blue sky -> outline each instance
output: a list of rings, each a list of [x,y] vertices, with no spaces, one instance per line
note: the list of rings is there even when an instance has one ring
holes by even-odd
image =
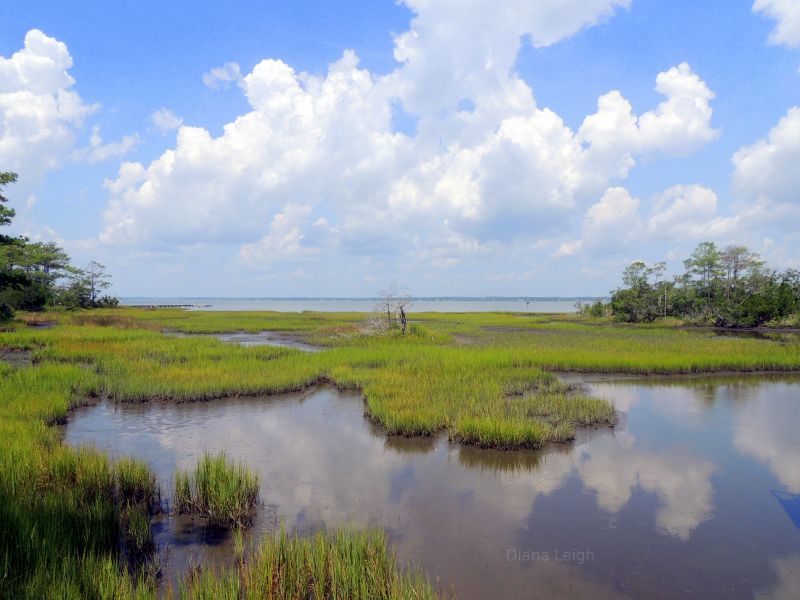
[[[403,2],[287,2],[189,3],[5,2],[0,51],[0,169],[18,171],[21,183],[7,190],[18,211],[15,232],[61,242],[79,264],[96,258],[109,266],[119,295],[364,296],[394,281],[418,295],[602,295],[617,285],[620,271],[630,260],[667,260],[674,271],[698,241],[745,242],[777,267],[799,267],[797,219],[800,211],[800,91],[800,0],[721,1],[570,0],[407,0]]]

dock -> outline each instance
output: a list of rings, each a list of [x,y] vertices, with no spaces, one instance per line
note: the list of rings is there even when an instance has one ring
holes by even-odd
[[[151,309],[184,309],[182,310],[211,308],[212,304],[137,304],[135,305],[122,305],[122,307],[128,308]]]

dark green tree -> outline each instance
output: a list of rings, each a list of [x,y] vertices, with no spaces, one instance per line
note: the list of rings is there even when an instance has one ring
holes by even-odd
[[[668,283],[665,277],[665,263],[649,266],[639,260],[624,269],[622,279],[626,287],[616,290],[612,295],[611,305],[612,313],[617,320],[632,322],[651,321],[658,317],[675,316],[694,322],[727,327],[747,327],[760,326],[770,322],[782,323],[800,311],[800,272],[790,269],[782,273],[767,268],[757,254],[740,245],[731,245],[720,251],[712,241],[699,244],[684,264],[686,271]]]
[[[27,238],[0,235],[0,320],[12,318],[14,309],[27,310],[40,310],[46,306],[81,307],[116,306],[116,299],[106,296],[101,296],[101,292],[110,286],[110,276],[103,265],[92,260],[85,272],[70,265],[70,259],[66,252],[53,242],[30,242]],[[3,186],[15,182],[17,178],[16,174],[2,172],[0,176],[0,226],[9,225],[15,215],[14,210],[4,205],[9,201],[3,194]]]
[[[705,300],[705,311],[713,314],[714,306],[714,296],[719,286],[720,279],[724,274],[724,269],[722,263],[722,254],[714,242],[702,242],[695,249],[689,258],[684,262],[687,272],[699,277],[699,287],[701,295]]]
[[[21,240],[0,233],[0,322],[10,320],[13,316],[13,311],[11,306],[3,297],[10,291],[18,288],[25,283],[26,279],[20,272],[15,271],[3,262],[3,256],[7,249],[20,245]],[[0,226],[6,226],[10,224],[15,214],[14,210],[6,206],[8,199],[4,194],[4,186],[16,182],[17,174],[9,172],[0,172]]]
[[[3,189],[6,185],[11,184],[16,182],[18,177],[16,173],[8,172],[0,172],[0,226],[9,225],[15,215],[15,210],[4,205],[8,202],[8,198],[3,195]]]

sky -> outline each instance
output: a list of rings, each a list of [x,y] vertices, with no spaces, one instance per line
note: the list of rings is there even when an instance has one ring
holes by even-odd
[[[20,181],[4,190],[18,214],[11,232],[61,244],[79,266],[96,259],[108,267],[119,296],[364,297],[395,283],[418,296],[602,296],[619,285],[621,270],[633,260],[666,261],[672,274],[700,241],[746,244],[776,268],[800,268],[800,0],[433,0],[188,2],[4,1],[0,42],[0,171],[18,172]]]

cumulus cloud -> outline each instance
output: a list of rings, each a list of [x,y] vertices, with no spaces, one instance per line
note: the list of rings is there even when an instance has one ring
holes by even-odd
[[[303,241],[305,236],[301,228],[306,224],[311,213],[311,207],[304,205],[289,204],[276,214],[271,221],[268,234],[256,243],[244,245],[239,252],[244,262],[255,265],[269,263],[279,259],[294,258],[314,253],[314,249],[303,245]],[[322,219],[317,222],[317,226],[324,227],[327,223]]]
[[[800,107],[792,107],[787,113],[768,134],[766,138],[759,140],[755,144],[743,147],[735,153],[732,160],[734,168],[733,182],[736,193],[744,200],[753,201],[764,199],[779,203],[800,201],[797,192],[800,187],[800,171],[797,167],[800,163]]]
[[[92,129],[88,147],[76,149],[72,154],[72,159],[80,161],[85,161],[92,164],[113,158],[122,156],[141,143],[140,137],[136,134],[123,136],[121,140],[117,142],[104,143],[100,133],[100,125],[95,125]]]
[[[394,55],[403,66],[396,75],[395,80],[407,109],[416,114],[425,115],[446,107],[453,107],[463,99],[471,99],[484,110],[497,111],[520,110],[524,112],[527,107],[528,88],[511,72],[522,42],[526,37],[536,47],[552,45],[612,16],[617,8],[630,6],[630,0],[540,0],[534,3],[524,0],[500,0],[490,3],[479,0],[404,0],[404,4],[416,14],[408,31],[396,37]]]
[[[657,196],[654,207],[646,223],[646,229],[647,235],[662,239],[693,240],[698,240],[711,234],[717,213],[718,198],[714,191],[701,185],[675,185]]]
[[[74,64],[65,44],[33,28],[25,36],[24,47],[8,58],[0,57],[0,163],[4,168],[21,174],[21,190],[30,190],[41,182],[46,172],[60,166],[70,155],[79,130],[88,115],[96,111],[98,105],[87,105],[73,89],[75,82],[68,71]]]
[[[355,54],[347,51],[324,78],[296,72],[282,61],[264,60],[242,79],[241,86],[253,110],[227,125],[217,139],[201,128],[181,127],[175,149],[139,170],[145,176],[124,186],[127,175],[109,186],[113,193],[104,234],[107,240],[186,239],[211,236],[225,239],[258,240],[258,223],[267,222],[288,203],[310,206],[331,222],[332,239],[355,250],[373,251],[372,238],[386,250],[413,235],[434,239],[468,236],[480,244],[511,240],[521,235],[536,236],[564,226],[566,215],[609,182],[625,175],[616,165],[654,151],[680,154],[713,138],[708,88],[685,64],[659,75],[657,88],[669,97],[654,110],[637,117],[627,107],[628,130],[608,130],[604,103],[576,134],[552,110],[536,108],[529,89],[526,112],[475,123],[463,114],[451,118],[466,120],[451,137],[452,119],[442,119],[437,143],[432,143],[424,132],[414,139],[391,129],[396,76],[378,77],[359,67]],[[163,225],[153,224],[157,212]]]
[[[775,27],[769,37],[770,43],[782,45],[795,48],[800,46],[800,3],[796,0],[756,0],[753,5],[753,11],[761,14],[776,21]]]
[[[239,83],[243,80],[239,64],[234,62],[229,62],[220,67],[213,68],[202,76],[203,83],[212,90],[217,90],[222,89],[228,86],[232,83]]]
[[[299,74],[281,61],[264,60],[242,81],[242,86],[253,110],[225,126],[223,135],[213,138],[206,129],[184,126],[178,130],[176,146],[148,165],[123,165],[118,180],[106,183],[113,196],[106,215],[105,239],[119,241],[152,240],[193,244],[196,240],[251,242],[263,237],[265,225],[287,204],[301,204],[319,208],[319,215],[345,207],[359,206],[351,220],[370,217],[370,202],[385,196],[406,138],[391,132],[391,110],[378,82],[368,71],[359,68],[355,54],[347,52],[323,78]],[[379,220],[372,221],[373,229],[380,226]]]
[[[610,171],[620,177],[625,177],[635,164],[635,154],[645,155],[659,153],[681,156],[691,153],[716,138],[719,132],[710,125],[712,110],[710,104],[715,95],[686,62],[657,75],[656,90],[667,98],[655,109],[636,117],[629,102],[617,91],[610,92],[599,99],[597,112],[585,119],[579,131],[579,139],[591,146],[586,158],[592,167]]]
[[[718,198],[714,190],[698,184],[678,184],[656,195],[648,212],[643,209],[641,200],[630,195],[629,191],[621,187],[609,187],[598,202],[588,208],[583,219],[580,239],[563,242],[554,256],[559,257],[571,256],[583,251],[623,252],[632,247],[646,242],[665,241],[674,243],[695,242],[705,239],[717,239],[740,231],[741,219],[737,217],[722,217],[717,213]]]
[[[640,219],[638,214],[640,202],[638,198],[633,198],[625,188],[615,187],[607,190],[599,202],[593,205],[587,210],[583,225],[584,244],[591,248],[599,248],[617,245],[636,235],[640,227]]]
[[[281,60],[264,59],[246,74],[234,62],[209,72],[203,81],[211,87],[234,81],[248,100],[249,110],[225,126],[218,137],[203,128],[179,125],[175,146],[149,164],[124,163],[117,178],[106,182],[109,198],[101,240],[108,243],[168,247],[212,242],[236,247],[238,260],[249,265],[270,265],[278,255],[290,263],[327,250],[339,256],[382,257],[391,262],[449,269],[467,260],[512,256],[562,241],[575,215],[586,211],[587,244],[608,244],[614,238],[609,210],[634,215],[637,200],[603,192],[618,185],[640,158],[663,155],[684,156],[717,137],[711,122],[713,93],[687,63],[657,73],[655,85],[663,100],[652,109],[637,113],[619,90],[604,95],[576,132],[555,111],[537,106],[532,88],[513,71],[520,44],[549,45],[603,21],[630,4],[627,0],[534,3],[502,0],[500,7],[478,2],[407,0],[415,14],[408,31],[395,38],[396,70],[379,76],[360,66],[357,55],[348,50],[320,76],[299,72]],[[413,135],[397,131],[393,121],[398,108],[418,118]],[[556,252],[565,255],[579,253],[585,242],[567,242]]]
[[[176,129],[182,125],[183,119],[167,108],[160,108],[153,113],[150,118],[151,123],[155,126],[158,131],[164,134]]]

